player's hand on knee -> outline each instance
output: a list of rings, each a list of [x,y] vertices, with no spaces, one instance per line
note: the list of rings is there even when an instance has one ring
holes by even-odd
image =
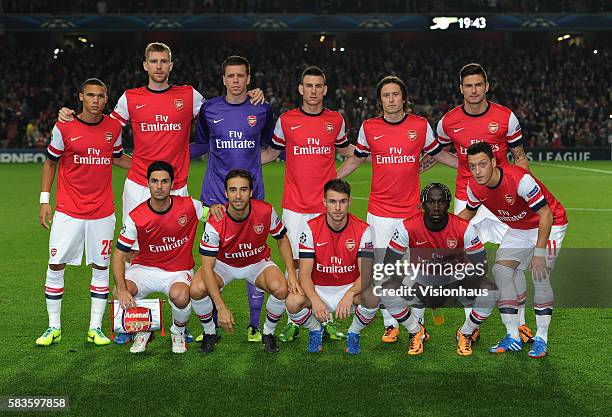
[[[226,308],[222,308],[224,309],[218,310],[218,322],[221,327],[228,333],[233,333],[233,325],[235,324],[233,316],[230,310]]]
[[[74,120],[73,114],[74,116],[75,112],[75,111],[71,109],[64,107],[63,107],[59,110],[58,117],[58,121],[62,123],[72,121]]]
[[[39,217],[39,221],[42,226],[47,229],[50,229],[50,224],[52,221],[52,210],[50,204],[46,203],[47,204],[41,204]]]
[[[536,281],[543,281],[548,279],[549,273],[546,263],[545,257],[541,256],[533,256],[530,264],[530,268],[532,273],[533,279]]]
[[[219,221],[223,218],[225,211],[225,206],[221,204],[214,204],[210,206],[207,218],[206,220],[210,219],[211,216],[213,216],[215,220]]]
[[[250,98],[251,103],[256,105],[263,104],[265,100],[264,94],[262,90],[260,88],[256,88],[247,92],[247,94]]]
[[[129,308],[135,306],[135,299],[127,289],[123,289],[125,290],[117,290],[115,291],[117,299],[118,299],[121,305],[124,309]]]
[[[297,279],[293,276],[289,275],[288,278],[287,283],[289,292],[295,294],[300,295],[304,295],[303,291]]]
[[[312,300],[312,310],[315,315],[318,321],[323,322],[328,321],[329,319],[329,314],[327,310],[327,306],[319,299],[316,299]]]
[[[349,317],[353,303],[353,293],[349,290],[343,297],[338,304],[336,310],[336,318],[343,320]]]

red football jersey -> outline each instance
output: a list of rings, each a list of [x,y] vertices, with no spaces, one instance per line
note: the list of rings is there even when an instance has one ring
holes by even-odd
[[[435,138],[432,128],[424,117],[413,115],[406,115],[400,122],[392,123],[387,121],[382,117],[372,118],[364,121],[359,131],[358,140],[354,154],[359,157],[366,157],[371,154],[372,164],[372,178],[368,209],[369,213],[377,216],[395,218],[405,218],[420,213],[419,203],[420,187],[419,164],[420,155],[423,150],[431,155],[437,154],[442,148]]]
[[[56,124],[53,129],[51,141],[47,148],[47,155],[52,160],[59,160],[59,164],[56,199],[56,210],[76,218],[87,219],[99,219],[109,216],[114,213],[114,206],[112,186],[112,165],[114,157],[121,157],[122,153],[121,125],[115,120],[104,115],[100,122],[92,124],[85,122],[76,117],[70,122]]]
[[[189,197],[171,196],[172,201],[170,207],[164,212],[156,212],[152,208],[148,199],[132,210],[125,221],[117,243],[118,248],[125,251],[129,251],[135,240],[138,240],[139,248],[138,255],[132,260],[132,264],[138,264],[150,267],[155,267],[167,271],[180,271],[189,270],[194,267],[194,260],[192,250],[199,219],[203,216],[202,203]]]
[[[149,165],[156,160],[166,161],[172,165],[175,173],[175,177],[173,189],[179,189],[186,185],[189,167],[189,141],[192,121],[198,114],[204,97],[191,86],[178,86],[172,85],[167,90],[157,91],[144,87],[126,90],[119,100],[111,115],[125,125],[130,121],[134,143],[134,150],[131,168],[128,173],[128,178],[143,186],[147,186],[147,170]]]
[[[353,283],[359,278],[358,257],[374,257],[371,230],[368,224],[350,213],[347,224],[341,231],[335,231],[328,226],[325,212],[309,221],[300,237],[299,258],[314,258],[314,265],[311,277],[314,284],[324,286],[340,286]]]
[[[458,170],[456,180],[456,198],[465,201],[467,200],[466,187],[471,175],[467,162],[467,149],[473,144],[479,142],[486,142],[492,146],[497,165],[503,167],[510,165],[507,157],[508,149],[522,144],[522,133],[519,121],[511,110],[497,103],[489,102],[487,108],[482,114],[472,115],[465,112],[463,106],[458,106],[446,113],[437,125],[437,133],[439,142],[443,145],[453,143],[457,151],[458,163]]]
[[[335,163],[335,147],[344,147],[349,145],[345,130],[345,123],[342,115],[338,112],[325,109],[319,114],[309,114],[298,108],[283,113],[277,121],[272,140],[272,147],[279,150],[286,150],[286,158],[284,187],[282,207],[300,213],[320,213],[324,212],[323,199],[323,187],[326,182],[337,177]]]
[[[501,176],[499,184],[492,188],[478,184],[470,178],[467,188],[467,209],[476,210],[482,204],[498,217],[498,219],[514,229],[531,229],[538,228],[539,222],[539,217],[535,212],[548,203],[553,215],[553,225],[564,225],[568,224],[565,209],[541,182],[533,177],[527,170],[513,165],[509,165],[504,168],[499,168]]]
[[[278,240],[286,234],[286,229],[274,210],[273,206],[263,201],[251,199],[250,211],[246,218],[239,221],[233,219],[227,212],[219,222],[212,215],[207,222],[200,245],[200,254],[215,257],[220,261],[228,265],[239,268],[248,266],[270,257],[270,249],[266,244],[268,233]]]
[[[474,227],[468,222],[449,212],[449,219],[445,228],[439,231],[432,231],[425,226],[423,214],[416,215],[403,221],[394,233],[388,248],[404,255],[409,247],[411,249],[410,254],[412,263],[427,261],[432,262],[448,261],[453,262],[463,262],[465,253],[473,254],[485,249]]]

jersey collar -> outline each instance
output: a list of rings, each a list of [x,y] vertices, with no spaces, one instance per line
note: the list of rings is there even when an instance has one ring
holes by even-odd
[[[486,186],[486,187],[490,189],[494,189],[498,188],[501,183],[502,183],[503,177],[503,169],[501,168],[496,166],[496,169],[498,169],[500,173],[500,176],[499,181],[496,185],[492,187]]]
[[[487,101],[487,106],[485,110],[481,113],[477,114],[471,114],[467,112],[466,111],[463,103],[461,106],[461,108],[464,114],[467,116],[477,118],[475,117],[480,117],[486,114],[489,110],[491,106],[491,102],[489,101]]]
[[[228,206],[226,206],[226,213],[229,218],[234,222],[237,223],[241,223],[247,220],[250,216],[252,212],[252,205],[250,201],[249,204],[249,211],[247,215],[244,219],[240,220],[233,218],[230,214],[228,210],[227,211]]]
[[[169,85],[168,88],[161,90],[155,90],[151,89],[147,84],[146,88],[149,92],[157,94],[161,94],[166,92],[170,90],[173,86],[174,85]]]
[[[342,233],[347,227],[349,223],[350,219],[350,215],[347,215],[347,221],[345,225],[339,230],[333,229],[327,220],[327,214],[326,217],[326,224],[330,231],[331,231],[334,233]]]
[[[150,210],[156,214],[161,215],[163,215],[169,212],[172,208],[173,204],[173,199],[171,194],[170,196],[171,202],[169,206],[166,210],[162,211],[157,211],[151,206],[150,202],[150,198],[147,200],[147,204]]]
[[[86,125],[90,126],[94,126],[98,125],[103,122],[104,118],[104,115],[98,122],[90,123],[92,122],[87,122],[81,119],[77,116],[73,117],[79,122]]]
[[[398,125],[404,122],[408,116],[408,115],[409,114],[405,113],[403,118],[400,120],[396,122],[392,122],[388,121],[384,118],[384,115],[381,116],[381,119],[386,123],[393,126]]]
[[[318,113],[308,113],[304,111],[302,107],[299,107],[300,112],[305,115],[307,116],[314,117],[320,116],[326,110],[324,106],[321,111]]]

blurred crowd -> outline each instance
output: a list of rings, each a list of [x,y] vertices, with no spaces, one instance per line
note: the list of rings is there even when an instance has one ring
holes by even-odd
[[[252,62],[251,87],[262,88],[276,115],[301,104],[297,88],[300,72],[308,65],[320,65],[328,76],[327,107],[341,111],[345,117],[350,138],[354,141],[362,121],[379,113],[375,90],[378,80],[389,74],[399,75],[407,82],[414,113],[426,116],[434,127],[443,114],[462,100],[458,87],[458,70],[466,63],[479,61],[487,70],[491,87],[489,98],[511,108],[520,120],[527,147],[607,146],[610,132],[611,87],[611,57],[609,52],[559,44],[548,49],[503,46],[472,48],[426,47],[418,48],[401,44],[390,44],[386,46],[338,49],[299,45],[280,47],[242,45],[211,47],[173,48],[174,69],[170,81],[175,84],[191,84],[207,97],[224,94],[219,66],[225,57],[232,54],[242,54]],[[0,140],[3,147],[21,148],[46,146],[59,107],[78,108],[78,87],[83,80],[93,76],[101,78],[109,87],[108,113],[124,90],[146,84],[148,75],[142,70],[142,50],[125,47],[97,47],[93,48],[84,47],[66,48],[55,55],[47,49],[6,49],[0,68],[3,75],[0,80]]]
[[[162,14],[166,13],[183,14],[206,13],[303,13],[326,14],[353,13],[417,13],[462,12],[535,13],[543,12],[594,13],[612,10],[611,2],[603,0],[588,0],[584,1],[570,0],[435,0],[431,1],[409,0],[135,0],[131,1],[113,0],[2,0],[0,4],[0,13],[42,13],[65,14],[77,13],[122,14]]]

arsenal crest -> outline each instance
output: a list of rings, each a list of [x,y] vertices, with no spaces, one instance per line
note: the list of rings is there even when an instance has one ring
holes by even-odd
[[[124,310],[123,313],[122,321],[124,329],[129,333],[141,332],[142,331],[147,331],[151,328],[152,322],[152,316],[150,308],[140,307],[132,307]]]
[[[250,115],[247,117],[247,121],[250,126],[253,127],[257,124],[257,117],[254,115]]]
[[[457,239],[455,238],[447,238],[446,241],[447,247],[452,249],[456,248],[457,244]]]
[[[111,132],[105,132],[105,138],[108,143],[110,143],[113,137]]]
[[[262,223],[258,223],[260,224],[253,225],[253,229],[256,234],[261,234],[264,230],[264,224]]]
[[[178,110],[182,110],[184,106],[184,104],[183,99],[175,99],[174,102],[175,108]]]
[[[511,195],[507,194],[506,193],[505,198],[506,202],[510,205],[514,205],[515,201],[513,197]]]
[[[325,125],[326,132],[329,134],[332,134],[334,129],[333,126],[333,124],[329,122],[326,122]]]
[[[496,122],[490,122],[488,125],[488,130],[491,134],[495,134],[498,130],[499,128],[499,124]]]
[[[348,251],[353,251],[356,245],[355,242],[355,240],[351,239],[347,239],[345,243],[345,245]]]
[[[181,226],[185,226],[187,222],[187,216],[188,215],[184,214],[178,217],[178,224]]]
[[[416,130],[408,130],[407,135],[409,140],[414,141],[417,139],[417,134]]]
[[[57,249],[55,248],[51,248],[50,252],[51,256],[55,256],[57,253]]]

